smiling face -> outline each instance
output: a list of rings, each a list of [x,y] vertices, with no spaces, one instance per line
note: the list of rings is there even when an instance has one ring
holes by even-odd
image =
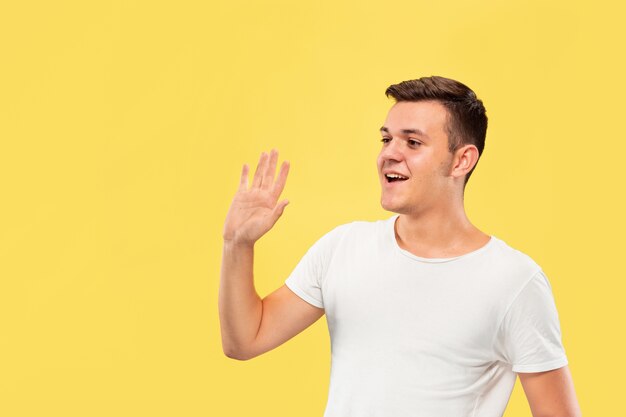
[[[454,156],[448,149],[448,136],[446,128],[447,109],[439,102],[431,100],[427,101],[411,102],[402,101],[395,103],[389,111],[381,131],[382,147],[377,159],[378,174],[382,189],[381,204],[385,210],[403,214],[415,214],[447,204],[456,196],[455,191],[458,187],[459,180],[463,181],[459,174],[451,175]],[[389,173],[396,173],[408,179],[390,182],[386,176]]]

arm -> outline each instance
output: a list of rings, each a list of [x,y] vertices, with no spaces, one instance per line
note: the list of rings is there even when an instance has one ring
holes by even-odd
[[[253,281],[253,245],[224,241],[219,296],[218,305],[219,303],[220,325],[223,351],[227,357],[236,358],[243,347],[249,345],[256,335],[262,315],[262,302],[255,289]]]
[[[281,344],[297,334],[321,317],[324,310],[310,305],[295,294],[284,285],[262,300],[255,291],[253,279],[253,253],[255,241],[271,229],[281,215],[288,201],[277,202],[285,184],[289,166],[287,162],[283,163],[277,181],[273,181],[277,158],[277,152],[273,150],[268,160],[268,154],[262,153],[255,174],[252,186],[249,190],[247,184],[248,166],[244,165],[238,190],[227,214],[223,233],[224,243],[219,295],[219,310],[223,352],[229,357],[242,360],[250,359]]]
[[[283,284],[283,285],[263,299],[263,313],[258,333],[254,341],[249,345],[249,349],[244,354],[243,359],[251,359],[277,347],[295,336],[311,325],[324,315],[325,310],[308,303]]]
[[[533,417],[582,417],[580,408],[578,404],[570,371],[568,365],[560,368],[544,372],[522,373],[518,373],[522,385],[530,407]]]
[[[224,244],[218,301],[223,351],[229,357],[237,358],[256,336],[262,316],[262,302],[254,287],[253,278],[253,252],[255,242],[271,229],[281,215],[288,201],[277,202],[285,184],[289,166],[287,160],[283,163],[278,180],[274,184],[274,176],[278,155],[277,151],[273,150],[270,155],[262,151],[253,179],[252,186],[248,190],[248,165],[244,163],[238,189],[234,197],[226,217],[223,232]]]
[[[313,306],[295,294],[285,284],[261,300],[255,290],[252,277],[253,247],[232,245],[226,242],[224,246],[224,252],[219,301],[223,352],[230,358],[242,360],[251,359],[277,347],[301,332],[319,319],[324,313],[324,309]]]

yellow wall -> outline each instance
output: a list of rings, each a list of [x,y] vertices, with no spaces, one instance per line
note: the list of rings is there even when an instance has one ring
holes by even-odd
[[[4,2],[0,16],[0,416],[321,416],[327,399],[330,350],[325,318],[279,348],[246,363],[228,359],[222,354],[217,304],[223,221],[244,163],[255,166],[260,152],[276,147],[292,167],[283,196],[291,201],[275,228],[256,245],[255,288],[262,297],[280,286],[309,246],[331,227],[354,220],[378,220],[394,214],[382,210],[375,161],[380,145],[378,131],[392,102],[383,95],[387,85],[422,76],[440,75],[458,79],[473,88],[485,103],[490,121],[485,151],[466,189],[466,209],[474,224],[532,256],[548,274],[559,310],[563,337],[583,414],[612,416],[621,405],[624,301],[624,140],[624,8],[617,2],[388,1],[222,2],[105,1]],[[519,381],[505,416],[531,416]]]

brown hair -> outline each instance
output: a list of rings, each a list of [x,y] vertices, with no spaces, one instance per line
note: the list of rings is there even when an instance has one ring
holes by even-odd
[[[396,102],[405,101],[417,101],[434,100],[440,102],[448,111],[446,127],[448,134],[448,148],[451,153],[468,143],[477,146],[480,160],[484,147],[488,121],[485,108],[482,102],[470,88],[458,81],[440,76],[431,76],[402,82],[388,87],[385,92],[386,96],[394,98]],[[465,175],[464,188],[478,163],[478,160],[474,167]]]

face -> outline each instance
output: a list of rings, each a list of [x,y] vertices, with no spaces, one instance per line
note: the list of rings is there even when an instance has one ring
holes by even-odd
[[[377,159],[378,174],[382,189],[381,204],[386,211],[405,214],[414,214],[439,207],[449,203],[459,174],[452,175],[454,155],[448,151],[448,136],[446,126],[447,109],[437,101],[420,101],[418,102],[396,102],[389,111],[381,131],[382,147]],[[391,172],[401,175],[407,179],[389,182],[385,174]]]

